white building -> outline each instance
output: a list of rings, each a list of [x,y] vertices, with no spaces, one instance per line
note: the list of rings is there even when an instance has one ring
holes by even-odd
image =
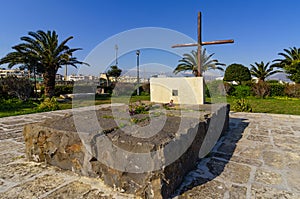
[[[18,69],[0,69],[0,76],[1,78],[9,76],[23,77],[28,76],[28,73],[26,71]]]
[[[136,83],[137,81],[137,77],[133,76],[121,76],[118,78],[118,82],[131,83]],[[147,78],[139,78],[139,82],[142,83],[149,83],[149,79]]]
[[[79,75],[72,74],[72,75],[67,76],[66,82],[67,81],[71,81],[78,82],[76,81],[87,82],[92,82],[97,84],[98,83],[99,83],[100,78],[96,76],[88,75],[79,74]]]

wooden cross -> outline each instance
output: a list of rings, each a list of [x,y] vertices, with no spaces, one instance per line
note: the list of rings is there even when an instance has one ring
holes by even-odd
[[[198,47],[197,51],[198,63],[198,69],[197,76],[202,76],[201,65],[201,50],[202,46],[206,45],[223,44],[230,43],[234,43],[234,40],[230,39],[231,40],[221,40],[206,42],[202,42],[201,31],[201,12],[199,12],[198,15],[198,43],[180,44],[179,44],[172,46],[172,48],[183,47],[191,47],[196,46]]]

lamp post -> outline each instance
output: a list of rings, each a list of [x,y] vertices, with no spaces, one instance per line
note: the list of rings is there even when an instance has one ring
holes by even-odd
[[[138,50],[136,51],[137,59],[137,96],[139,96],[139,60],[140,50]]]

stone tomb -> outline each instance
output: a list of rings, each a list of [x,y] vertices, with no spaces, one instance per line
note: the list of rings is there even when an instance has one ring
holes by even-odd
[[[150,81],[151,98],[151,102],[162,103],[168,103],[172,99],[175,104],[189,104],[193,105],[200,104],[204,104],[204,81],[203,77],[167,77],[165,78],[151,78]]]
[[[23,133],[25,140],[27,158],[31,161],[43,162],[90,177],[100,178],[108,185],[122,192],[133,194],[141,198],[169,198],[180,184],[187,173],[195,168],[196,162],[208,152],[228,126],[229,105],[225,104],[215,105],[187,106],[181,109],[171,110],[165,110],[159,105],[152,106],[148,114],[138,114],[124,118],[127,113],[128,106],[102,108],[98,110],[84,111],[77,110],[81,117],[86,119],[86,125],[76,121],[76,113],[71,114],[44,122],[25,125]],[[95,115],[101,129],[96,130],[90,122],[90,112]],[[161,124],[161,128],[154,128]]]

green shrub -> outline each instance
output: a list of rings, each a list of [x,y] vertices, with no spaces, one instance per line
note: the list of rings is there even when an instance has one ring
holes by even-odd
[[[149,96],[150,94],[150,93],[143,91],[140,93],[140,96]]]
[[[55,96],[59,96],[65,94],[72,94],[73,92],[73,85],[59,85],[55,86]]]
[[[277,80],[267,80],[266,82],[270,84],[275,84],[280,82]]]
[[[60,108],[59,109],[59,105],[58,103],[54,97],[50,98],[52,99],[48,98],[45,98],[43,102],[38,106],[38,111],[42,111],[42,112],[46,111],[50,111],[59,110]]]
[[[248,86],[243,85],[239,85],[234,87],[235,88],[233,93],[231,94],[234,96],[238,98],[245,98],[251,95],[251,88]]]
[[[131,115],[140,114],[144,114],[148,113],[149,109],[150,109],[151,105],[147,105],[143,103],[140,101],[137,102],[129,105],[129,114]]]
[[[293,84],[291,85],[286,85],[284,92],[288,97],[293,97],[300,98],[300,84]]]
[[[251,88],[253,84],[254,83],[256,83],[251,80],[247,80],[249,81],[243,81],[241,84],[245,86],[249,86]]]
[[[1,106],[0,107],[0,111],[7,111],[14,110],[21,106],[22,105],[22,101],[18,99],[14,98],[16,99],[0,99]]]
[[[268,81],[268,84],[270,88],[270,96],[283,96],[285,95],[284,91],[285,89],[285,85],[278,83],[269,83]]]
[[[247,100],[243,98],[239,99],[233,101],[232,109],[237,112],[252,112],[252,108],[249,102],[245,101]]]

